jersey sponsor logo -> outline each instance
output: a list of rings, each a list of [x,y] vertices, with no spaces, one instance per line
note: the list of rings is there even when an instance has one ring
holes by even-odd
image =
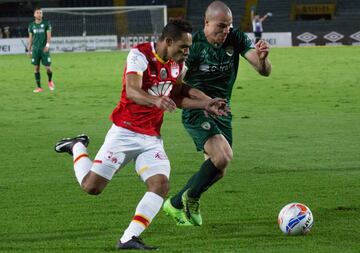
[[[154,157],[156,158],[154,159],[163,160],[168,160],[168,159],[167,155],[163,152],[162,151],[158,151],[156,152]]]
[[[113,156],[113,152],[111,151],[107,151],[105,154],[105,158],[108,160],[110,160]]]
[[[36,34],[40,33],[44,33],[46,31],[42,28],[38,29],[33,29],[33,33]]]
[[[159,84],[155,84],[148,89],[148,93],[154,96],[169,96],[169,95],[171,91],[173,86],[171,82],[172,81],[164,81],[162,82],[157,83]]]
[[[201,125],[201,127],[205,130],[210,130],[211,128],[211,124],[210,123],[206,121],[207,122],[203,122]]]
[[[121,155],[118,157],[115,155],[114,154],[112,151],[107,151],[105,154],[105,159],[109,161],[114,164],[120,163],[118,164],[120,164],[124,157],[121,157]]]
[[[203,72],[218,72],[216,71],[224,72],[228,71],[232,69],[234,64],[232,63],[234,62],[230,62],[227,64],[211,65],[203,64],[199,66],[199,70]]]
[[[178,64],[174,62],[172,63],[171,64],[171,68],[170,66],[171,70],[171,75],[173,78],[177,78],[179,74],[180,69]]]
[[[132,55],[130,59],[128,60],[132,63],[130,64],[136,65],[138,63],[138,59],[137,55]]]

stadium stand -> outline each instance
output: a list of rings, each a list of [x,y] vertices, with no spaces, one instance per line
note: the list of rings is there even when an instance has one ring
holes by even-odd
[[[193,26],[194,30],[198,30],[203,28],[204,22],[204,14],[205,10],[209,4],[209,3],[213,2],[211,0],[195,1],[188,1],[187,10],[187,18]],[[240,24],[241,20],[241,19],[244,15],[245,11],[245,1],[237,1],[226,0],[222,1],[224,2],[229,6],[230,6],[233,13],[234,18],[233,22],[235,26],[235,24]]]
[[[279,0],[275,1],[261,0],[224,0],[225,3],[231,7],[234,18],[233,22],[234,26],[239,26],[246,32],[251,32],[249,12],[249,3],[256,2],[256,10],[261,16],[271,11],[274,15],[263,23],[265,32],[291,32],[294,34],[298,34],[306,32],[326,32],[337,31],[351,34],[360,30],[360,1],[346,0]],[[0,2],[0,28],[10,27],[10,33],[11,37],[27,37],[27,25],[32,19],[32,11],[35,6],[41,6],[45,8],[54,7],[85,7],[108,6],[131,5],[167,5],[168,9],[168,18],[187,18],[192,24],[195,31],[203,28],[205,9],[212,0],[203,0],[199,1],[195,0],[74,0],[24,1],[6,0]],[[328,15],[323,17],[319,15],[314,17],[303,15],[294,15],[294,5],[325,5],[332,4],[335,6],[335,10]],[[104,34],[115,29],[113,26],[114,21],[110,17],[104,16],[100,24],[98,19],[91,21],[91,17],[87,21],[86,35],[91,35],[97,33],[102,29]],[[144,31],[148,31],[151,24],[138,25],[139,16],[129,17],[127,25],[135,27],[130,29],[140,33]],[[54,36],[62,36],[59,29],[54,29]],[[79,27],[79,31],[74,31],[74,34],[81,35],[82,27]],[[145,11],[143,15],[149,15]],[[150,20],[155,18],[153,14]],[[56,22],[52,25],[56,26]]]
[[[264,23],[264,30],[268,32],[289,32],[287,31],[295,32],[316,31],[320,31],[324,32],[336,30],[342,31],[347,30],[353,30],[355,25],[359,30],[360,26],[359,20],[360,14],[360,1],[342,0],[335,1],[313,0],[298,0],[294,3],[303,4],[314,4],[335,3],[335,14],[331,20],[322,19],[314,20],[292,20],[291,14],[294,2],[287,0],[270,1],[263,0],[258,2],[257,9],[259,13],[265,13],[270,11],[275,15]]]

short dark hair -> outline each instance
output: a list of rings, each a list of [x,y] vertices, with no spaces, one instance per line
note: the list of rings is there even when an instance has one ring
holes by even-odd
[[[42,8],[38,6],[34,8],[34,12],[38,10],[42,10]]]
[[[184,33],[192,33],[192,27],[190,23],[184,20],[180,19],[173,19],[175,20],[170,20],[164,28],[163,28],[161,36],[160,36],[159,40],[162,41],[167,37],[172,39],[175,41],[179,40],[181,37],[183,32]]]

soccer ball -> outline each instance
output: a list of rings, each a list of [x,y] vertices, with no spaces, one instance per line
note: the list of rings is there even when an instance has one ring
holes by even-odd
[[[303,235],[309,232],[314,222],[313,218],[312,213],[309,208],[305,205],[300,203],[290,203],[283,207],[280,212],[278,216],[278,223],[281,230],[284,234],[291,235]]]

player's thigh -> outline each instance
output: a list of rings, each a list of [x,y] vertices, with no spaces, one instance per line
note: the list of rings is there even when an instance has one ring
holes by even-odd
[[[168,179],[170,175],[170,162],[168,158],[164,149],[162,140],[158,137],[147,137],[151,140],[146,140],[147,142],[152,144],[147,147],[143,152],[136,157],[135,162],[135,168],[137,173],[141,178],[144,182],[151,177],[155,175],[164,175]]]
[[[213,136],[220,134],[223,134],[223,132],[218,122],[217,122],[212,118],[206,116],[203,112],[198,110],[194,110],[185,115],[185,117],[183,113],[183,124],[185,128],[189,134],[192,138],[195,144],[198,151],[204,150],[204,146],[207,140]]]
[[[204,146],[205,151],[208,156],[212,158],[216,158],[218,159],[221,157],[225,156],[232,157],[232,149],[229,143],[225,137],[221,134],[217,134],[209,138],[206,142]]]
[[[138,155],[141,150],[139,136],[135,133],[126,129],[112,125],[106,136],[103,144],[95,157],[91,171],[104,178],[108,180],[111,180],[115,173]]]
[[[39,65],[40,65],[41,58],[42,56],[41,52],[40,52],[37,50],[33,50],[31,56],[31,64],[36,65],[34,66]]]
[[[49,52],[42,52],[41,61],[43,65],[49,67],[51,64],[51,57]]]

